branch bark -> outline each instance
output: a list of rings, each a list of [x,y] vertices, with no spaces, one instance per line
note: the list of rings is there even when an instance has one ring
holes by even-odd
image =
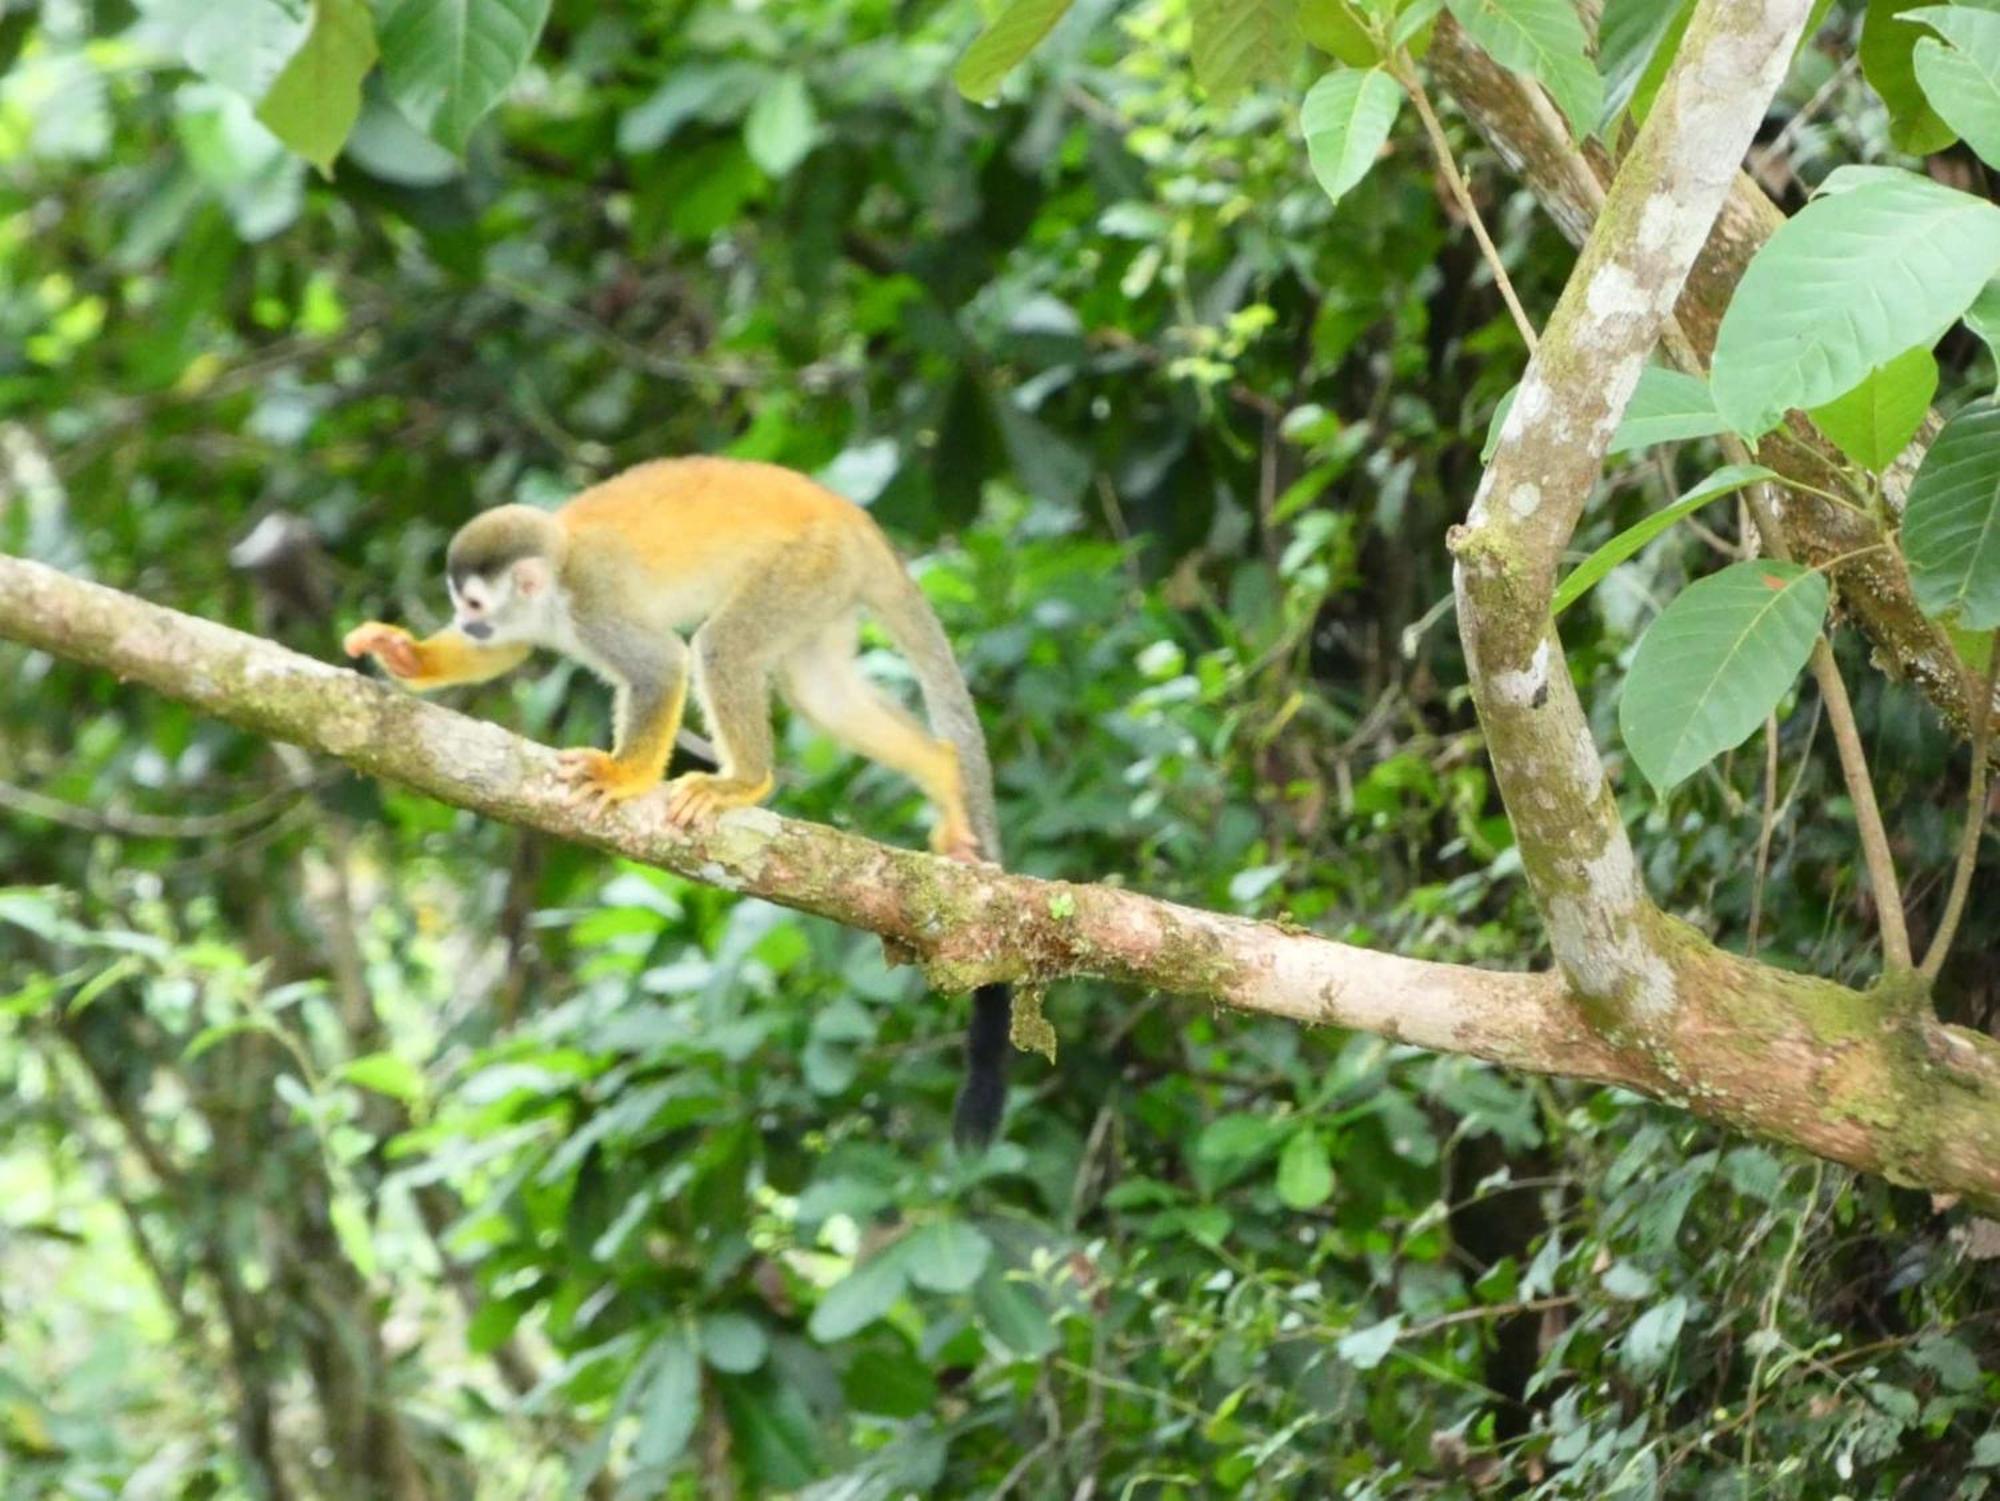
[[[665,826],[656,795],[600,817],[585,811],[553,776],[554,754],[506,731],[270,643],[20,559],[0,557],[0,635],[140,683],[256,734],[295,743],[465,808],[873,932],[921,964],[941,989],[961,990],[986,980],[1093,976],[1310,1024],[1360,1028],[1431,1049],[1475,1055],[1507,1066],[1625,1086],[1863,1170],[2000,1206],[2000,1046],[1971,1032],[1905,1016],[1886,1020],[1873,1000],[1828,981],[1782,973],[1718,951],[1661,918],[1680,993],[1690,998],[1677,1035],[1663,1047],[1599,1029],[1594,1006],[1559,974],[1504,973],[1410,959],[1340,944],[1285,926],[1200,911],[1111,886],[1050,882],[888,847],[757,809],[729,815],[708,832],[687,836]]]

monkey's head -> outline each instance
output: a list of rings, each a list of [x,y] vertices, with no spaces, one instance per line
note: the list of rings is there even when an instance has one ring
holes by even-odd
[[[470,638],[486,644],[541,643],[549,639],[561,610],[557,584],[564,538],[560,527],[550,514],[528,506],[506,505],[483,513],[458,530],[447,552],[447,585],[454,607],[454,625]]]

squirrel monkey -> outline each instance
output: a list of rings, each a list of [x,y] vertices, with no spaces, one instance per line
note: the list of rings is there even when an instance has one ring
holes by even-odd
[[[510,504],[482,513],[456,532],[446,556],[453,625],[421,641],[380,621],[362,624],[344,637],[348,656],[373,656],[402,684],[419,691],[497,678],[542,646],[581,661],[615,688],[614,748],[561,751],[560,773],[598,806],[644,794],[662,780],[691,686],[719,755],[718,772],[685,774],[667,784],[666,818],[681,828],[762,800],[774,786],[769,694],[773,682],[795,710],[855,751],[912,778],[938,810],[931,848],[956,859],[998,861],[999,843],[989,760],[976,712],[944,630],[868,513],[794,471],[762,463],[697,457],[643,463],[580,493],[554,512]],[[1011,1006],[1007,985],[978,989],[953,1133],[963,1146],[984,1146],[1000,1124]],[[859,609],[877,619],[915,671],[935,736],[863,678],[856,659]]]

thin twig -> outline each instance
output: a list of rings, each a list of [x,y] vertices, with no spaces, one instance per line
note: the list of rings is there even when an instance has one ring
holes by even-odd
[[[2000,667],[2000,629],[1990,635],[1988,661],[1983,673],[1972,679],[1967,711],[1971,721],[1971,767],[1966,820],[1944,914],[1919,971],[1925,981],[1934,981],[1947,955],[1964,911],[1975,869],[1987,810],[1988,747],[1994,719],[1992,703]]]
[[[1778,797],[1777,788],[1779,769],[1778,721],[1774,713],[1767,716],[1764,733],[1765,745],[1764,793],[1760,827],[1753,868],[1753,884],[1748,924],[1747,953],[1752,959],[1758,955],[1759,932],[1770,852],[1777,821]]]
[[[285,811],[315,787],[332,779],[335,773],[324,772],[305,785],[289,786],[263,796],[239,808],[208,815],[171,816],[88,808],[0,781],[0,809],[87,832],[125,837],[197,840],[229,836],[257,826]]]
[[[1504,300],[1531,355],[1537,349],[1537,333],[1520,302],[1496,246],[1460,172],[1448,142],[1419,76],[1403,57],[1397,57],[1391,65],[1397,79],[1409,95],[1419,115],[1441,174],[1466,218]]]

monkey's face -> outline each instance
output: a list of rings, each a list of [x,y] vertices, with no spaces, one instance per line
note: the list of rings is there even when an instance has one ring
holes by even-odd
[[[454,607],[454,626],[468,637],[483,644],[545,643],[555,631],[556,592],[553,586],[553,575],[546,559],[533,556],[519,559],[495,575],[470,574],[446,581]]]

